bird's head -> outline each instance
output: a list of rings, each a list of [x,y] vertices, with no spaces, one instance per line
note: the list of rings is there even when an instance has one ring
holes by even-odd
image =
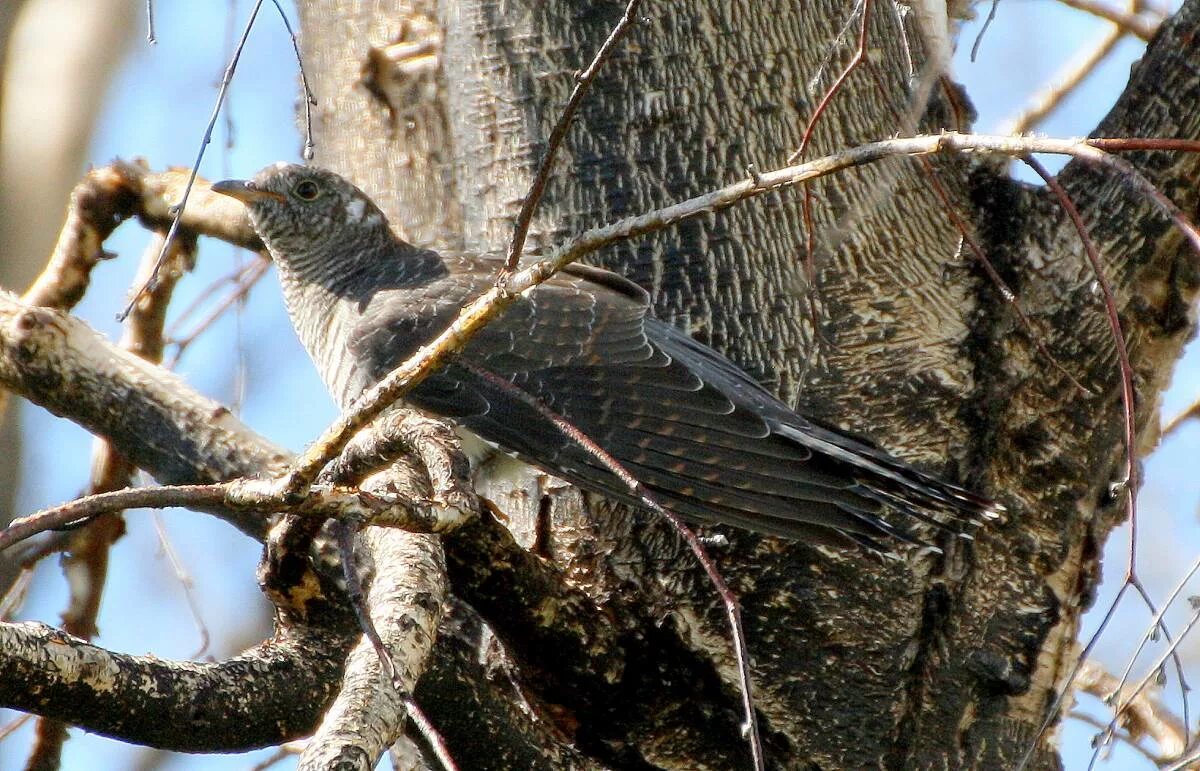
[[[334,252],[343,255],[393,238],[385,216],[364,192],[345,179],[326,170],[289,163],[278,163],[262,169],[252,180],[225,180],[212,185],[212,191],[238,199],[246,206],[252,224],[278,263],[291,263],[291,267],[303,268],[304,264]]]

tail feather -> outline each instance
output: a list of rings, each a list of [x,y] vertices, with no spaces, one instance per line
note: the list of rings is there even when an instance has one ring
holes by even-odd
[[[814,425],[799,428],[782,422],[772,427],[781,435],[817,453],[835,458],[860,472],[855,490],[862,495],[903,513],[919,521],[962,535],[962,530],[951,523],[977,525],[999,518],[1005,510],[1002,505],[972,492],[919,471],[877,449]]]

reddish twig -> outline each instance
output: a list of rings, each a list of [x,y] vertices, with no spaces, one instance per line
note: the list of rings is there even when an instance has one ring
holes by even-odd
[[[725,609],[731,631],[745,721],[743,728],[748,735],[754,768],[758,771],[766,768],[753,700],[748,650],[737,597],[729,588],[699,539],[677,514],[662,506],[634,475],[629,472],[619,461],[578,428],[519,386],[487,370],[478,367],[465,360],[459,360],[457,364],[535,410],[554,425],[562,435],[584,450],[625,485],[629,491],[643,506],[666,519],[689,547],[717,592]]]
[[[1090,395],[1091,391],[1082,384],[1052,353],[1031,319],[1021,307],[1015,292],[1000,275],[995,266],[979,244],[968,225],[952,202],[935,169],[928,159],[923,157],[918,159],[924,169],[933,189],[943,203],[947,215],[958,231],[966,245],[993,285],[999,290],[1001,301],[1010,307],[1035,348],[1049,363],[1077,389],[1083,394]]]
[[[180,315],[172,326],[169,342],[174,348],[166,366],[173,369],[188,347],[230,309],[245,299],[258,280],[265,274],[271,264],[268,259],[260,255],[257,259],[239,268],[233,273],[218,280],[205,289]],[[218,287],[227,283],[233,283],[233,288],[215,304],[211,310],[183,335],[176,337],[173,331],[195,312],[199,305],[213,295]]]
[[[0,531],[0,552],[41,532],[78,524],[102,514],[133,508],[223,508],[261,513],[265,516],[277,512],[284,512],[306,517],[372,522],[378,520],[413,533],[431,533],[458,526],[462,520],[446,523],[438,505],[413,504],[394,496],[383,496],[349,488],[310,488],[307,495],[296,501],[281,500],[276,487],[270,480],[237,479],[214,484],[174,485],[126,489],[84,497],[13,520]]]
[[[434,754],[445,771],[457,771],[458,767],[454,760],[444,739],[420,707],[412,696],[405,696],[403,700],[409,718]]]
[[[805,126],[798,149],[786,160],[789,164],[804,159],[817,124],[833,100],[856,68],[866,61],[868,28],[871,12],[871,0],[863,0],[855,52],[851,59],[825,91]],[[802,192],[802,225],[804,236],[804,266],[810,318],[816,340],[821,340],[818,308],[816,299],[815,230],[812,213],[813,197],[811,185],[804,185]]]
[[[1137,508],[1138,472],[1134,457],[1136,450],[1136,421],[1135,416],[1136,398],[1133,369],[1129,357],[1127,342],[1121,326],[1115,294],[1103,268],[1098,250],[1088,231],[1076,206],[1058,180],[1033,156],[1025,156],[1020,159],[1043,180],[1071,221],[1082,243],[1086,257],[1099,286],[1118,361],[1124,424],[1124,441],[1126,448],[1123,486],[1130,525],[1128,556],[1124,581],[1135,588],[1155,618],[1155,623],[1170,643],[1171,634],[1158,610],[1136,574],[1136,551],[1138,527]],[[1182,691],[1185,732],[1188,719],[1187,685],[1181,659],[1177,655],[1173,658]],[[1113,719],[1114,727],[1121,713],[1118,709]],[[1070,689],[1069,681],[1064,687]]]

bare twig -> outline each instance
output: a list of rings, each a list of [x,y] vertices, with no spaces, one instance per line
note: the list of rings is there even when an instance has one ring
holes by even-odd
[[[984,37],[986,33],[995,19],[998,7],[999,0],[992,0],[988,14],[973,43],[970,54],[970,62],[975,62]]]
[[[153,520],[160,547],[172,570],[174,576],[183,590],[186,603],[195,625],[200,639],[196,650],[189,655],[189,659],[198,659],[208,651],[211,637],[195,595],[195,583],[171,541],[163,520],[159,514],[155,513]]]
[[[1137,471],[1134,456],[1136,449],[1136,434],[1134,376],[1124,333],[1121,327],[1116,298],[1103,267],[1099,253],[1074,203],[1057,179],[1034,156],[1021,156],[1022,161],[1040,177],[1055,196],[1079,235],[1089,265],[1099,287],[1118,362],[1124,422],[1124,437],[1126,448],[1122,478],[1131,528],[1126,580],[1130,580],[1136,572],[1136,536],[1137,526],[1136,491],[1138,486]]]
[[[31,565],[22,565],[17,576],[8,589],[0,598],[0,622],[11,620],[17,610],[22,606],[33,577],[33,569]]]
[[[963,243],[983,270],[992,284],[998,289],[1001,301],[1010,308],[1020,324],[1026,330],[1030,342],[1041,356],[1083,394],[1087,395],[1092,393],[1053,355],[1031,319],[1021,306],[1015,292],[1000,274],[979,243],[971,229],[952,201],[928,157],[920,157],[919,161],[927,174],[932,189],[943,203],[947,217],[959,232]]]
[[[209,143],[235,71],[246,42],[264,0],[257,0],[251,12],[246,25],[223,76],[216,101],[187,181],[183,188],[181,197],[174,207],[175,213],[165,238],[155,267],[150,276],[132,296],[128,303],[118,317],[122,321],[127,317],[143,294],[151,289],[164,262],[167,258],[168,249],[178,231],[183,213],[198,173],[199,166]]]
[[[99,515],[130,508],[159,508],[178,507],[201,508],[218,507],[266,514],[281,511],[301,516],[365,521],[383,520],[387,525],[418,533],[438,532],[442,527],[437,507],[410,504],[398,498],[366,493],[357,489],[312,487],[302,501],[291,504],[281,503],[275,492],[275,485],[259,480],[237,479],[226,483],[132,488],[85,497],[12,520],[0,533],[0,551],[39,533],[84,521]]]
[[[1161,438],[1165,438],[1173,433],[1189,420],[1200,418],[1200,399],[1198,399],[1182,411],[1167,421],[1161,429]]]
[[[871,0],[861,0],[861,6],[856,4],[852,13],[856,12],[860,15],[855,54],[825,91],[807,122],[798,147],[787,160],[789,164],[804,158],[816,127],[835,97],[840,91],[851,75],[867,58],[867,38],[871,12]],[[810,320],[815,333],[820,327],[818,315],[816,283],[815,227],[812,215],[813,195],[811,185],[804,185],[802,192],[802,224],[804,235],[804,265]],[[820,340],[819,332],[816,339]]]
[[[1151,762],[1158,764],[1161,759],[1145,747],[1138,743],[1136,739],[1126,732],[1119,732],[1114,735],[1114,738],[1125,743],[1131,749],[1137,752]],[[1103,730],[1107,728],[1106,722],[1078,710],[1071,710],[1066,717],[1083,723],[1097,729]]]
[[[289,742],[282,744],[278,747],[277,751],[267,758],[251,767],[249,771],[264,771],[290,757],[300,755],[309,740],[301,740],[299,741]]]
[[[1087,642],[1071,669],[1065,683],[1076,683],[1080,672],[1089,658],[1100,638],[1115,614],[1121,599],[1131,586],[1128,582],[1122,584],[1115,598],[1106,611],[1097,628]],[[1063,704],[1071,692],[1070,687],[1064,687],[1055,694],[1055,698],[1047,709],[1043,720],[1017,765],[1014,771],[1024,771],[1028,766],[1040,741],[1053,721],[1057,719]]]
[[[317,102],[309,84],[297,38],[286,13],[279,0],[271,0],[289,36],[295,57],[303,91],[305,116],[305,143],[301,154],[304,160],[311,161],[313,157],[314,147],[312,128],[312,116],[311,109]]]
[[[404,731],[405,720],[410,714],[404,702],[414,690],[427,665],[437,638],[437,630],[449,587],[440,539],[398,531],[392,528],[367,527],[361,541],[374,557],[374,570],[368,595],[372,618],[395,663],[395,684],[380,680],[380,659],[370,642],[360,641],[347,656],[341,686],[300,758],[298,771],[361,766],[363,756],[374,762]],[[364,712],[370,715],[370,730],[362,730]]]
[[[518,267],[533,216],[542,198],[551,173],[555,157],[578,108],[587,93],[599,70],[610,57],[620,39],[636,18],[636,12],[642,0],[629,0],[624,13],[600,48],[587,68],[576,76],[576,83],[563,109],[546,142],[546,148],[535,174],[529,190],[522,202],[522,206],[517,216],[507,253],[503,273],[510,273]]]
[[[1124,29],[1113,25],[1081,56],[1077,56],[1052,78],[1048,86],[1033,96],[1025,108],[1001,129],[1000,133],[1020,134],[1033,130],[1050,114],[1077,88],[1114,49],[1127,33]]]
[[[355,551],[355,534],[362,527],[360,522],[338,520],[333,523],[347,596],[363,635],[374,649],[378,657],[384,678],[398,690],[402,690],[404,685],[391,654],[385,645],[370,616],[366,601],[366,593],[358,568],[359,563]]]
[[[0,742],[4,741],[13,733],[21,728],[25,723],[34,718],[33,713],[24,713],[8,723],[0,727]]]
[[[1130,690],[1122,689],[1116,696],[1117,703],[1113,710],[1114,716],[1105,735],[1105,740],[1112,735],[1123,715],[1128,711],[1135,708],[1136,701],[1142,696],[1146,689],[1156,678],[1168,659],[1176,655],[1178,647],[1200,620],[1200,608],[1196,608],[1176,640],[1171,642],[1142,679]],[[1178,732],[1182,735],[1187,729],[1181,727]],[[1181,739],[1182,744],[1186,747],[1186,742]],[[1175,754],[1182,752],[1181,747]],[[1102,746],[1103,740],[1097,744]]]
[[[1110,22],[1126,32],[1148,42],[1153,36],[1162,20],[1161,18],[1148,17],[1137,13],[1132,13],[1106,5],[1096,0],[1058,0],[1064,5],[1090,14]]]
[[[194,162],[177,204],[172,207],[173,216],[155,267],[150,276],[132,295],[128,303],[118,317],[122,321],[128,316],[137,300],[153,286],[181,223],[188,200],[197,177],[201,161],[211,140],[213,131],[223,106],[241,55],[264,0],[257,0],[253,7],[221,80],[213,109],[206,127]],[[272,0],[289,35],[298,64],[304,96],[306,123],[306,139],[303,153],[305,160],[311,160],[313,147],[311,109],[315,99],[308,83],[296,36],[279,0]]]
[[[1125,580],[1096,631],[1089,640],[1067,679],[1064,688],[1056,697],[1036,735],[1041,737],[1057,713],[1095,646],[1127,590],[1132,587],[1138,591],[1155,615],[1155,625],[1165,630],[1160,613],[1156,611],[1135,573],[1134,548],[1136,541],[1136,496],[1133,488],[1136,481],[1136,466],[1132,460],[1136,440],[1132,410],[1134,401],[1132,374],[1115,304],[1111,303],[1112,293],[1099,264],[1099,258],[1076,210],[1055,178],[1036,162],[1030,164],[1056,193],[1083,240],[1088,257],[1106,295],[1106,311],[1111,326],[1115,324],[1114,333],[1121,363],[1122,395],[1125,414],[1125,441],[1127,446],[1124,491],[1131,520],[1130,554]],[[1142,192],[1177,224],[1196,251],[1200,254],[1200,234],[1176,207],[1138,173],[1121,178]],[[1120,159],[1107,155],[1098,160],[1103,166],[1131,172],[1133,168]],[[1026,767],[1037,744],[1034,740],[1018,765],[1018,771]],[[1172,642],[1169,650],[1173,655],[1178,642]],[[1176,656],[1176,662],[1182,682],[1182,668]],[[1118,149],[1133,149],[1125,143]],[[1088,147],[1096,147],[1089,139]],[[1032,159],[1022,156],[1028,164]],[[1108,140],[1097,140],[1100,145]],[[1180,639],[1187,633],[1186,628]]]
[[[1200,558],[1197,558],[1189,569],[1177,583],[1162,605],[1154,615],[1135,651],[1130,657],[1128,663],[1119,680],[1119,688],[1124,688],[1127,683],[1133,668],[1141,653],[1154,635],[1155,630],[1161,628],[1162,621],[1167,611],[1174,603],[1192,577],[1200,570]],[[1185,719],[1185,731],[1187,726],[1187,720]],[[1184,702],[1186,707],[1186,695]]]
[[[157,40],[155,30],[154,9],[153,0],[146,0],[145,6],[147,27],[147,42],[151,45],[157,44]]]
[[[204,290],[189,307],[184,310],[174,322],[168,341],[173,350],[166,366],[173,368],[181,358],[188,347],[215,322],[231,309],[247,298],[250,291],[271,265],[268,259],[260,255],[253,261],[240,267],[232,274],[218,280]],[[214,294],[218,287],[230,282],[234,286],[197,322],[186,332],[178,336],[173,333],[201,304]]]
[[[92,639],[97,631],[96,624],[108,575],[111,545],[125,533],[125,523],[116,512],[90,521],[88,526],[72,532],[64,544],[63,572],[72,578],[68,582],[68,603],[62,614],[63,628],[67,633],[86,640]],[[162,354],[162,331],[166,308],[178,279],[189,266],[193,258],[194,239],[178,239],[168,255],[172,267],[164,272],[163,279],[137,303],[127,321],[120,345],[147,361],[159,362]],[[107,440],[97,439],[94,446],[88,495],[126,488],[137,470]],[[39,721],[33,757],[58,757],[67,736],[67,723],[43,716]],[[161,237],[152,239],[140,266],[138,281],[153,268]]]

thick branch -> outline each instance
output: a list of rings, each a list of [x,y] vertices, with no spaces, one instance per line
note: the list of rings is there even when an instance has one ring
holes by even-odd
[[[79,320],[55,311],[28,307],[0,289],[0,385],[59,415],[67,416],[87,430],[111,440],[129,460],[165,483],[210,483],[284,468],[291,455],[256,435],[222,405],[193,391],[176,375],[117,348]],[[246,533],[260,537],[265,529],[262,517],[228,513],[227,518]]]
[[[165,661],[153,656],[133,656],[110,652],[36,622],[0,624],[0,647],[4,661],[0,685],[0,706],[34,712],[126,741],[185,752],[240,751],[276,744],[309,733],[335,692],[352,636],[313,629],[280,629],[280,635],[232,659],[214,664]]]

